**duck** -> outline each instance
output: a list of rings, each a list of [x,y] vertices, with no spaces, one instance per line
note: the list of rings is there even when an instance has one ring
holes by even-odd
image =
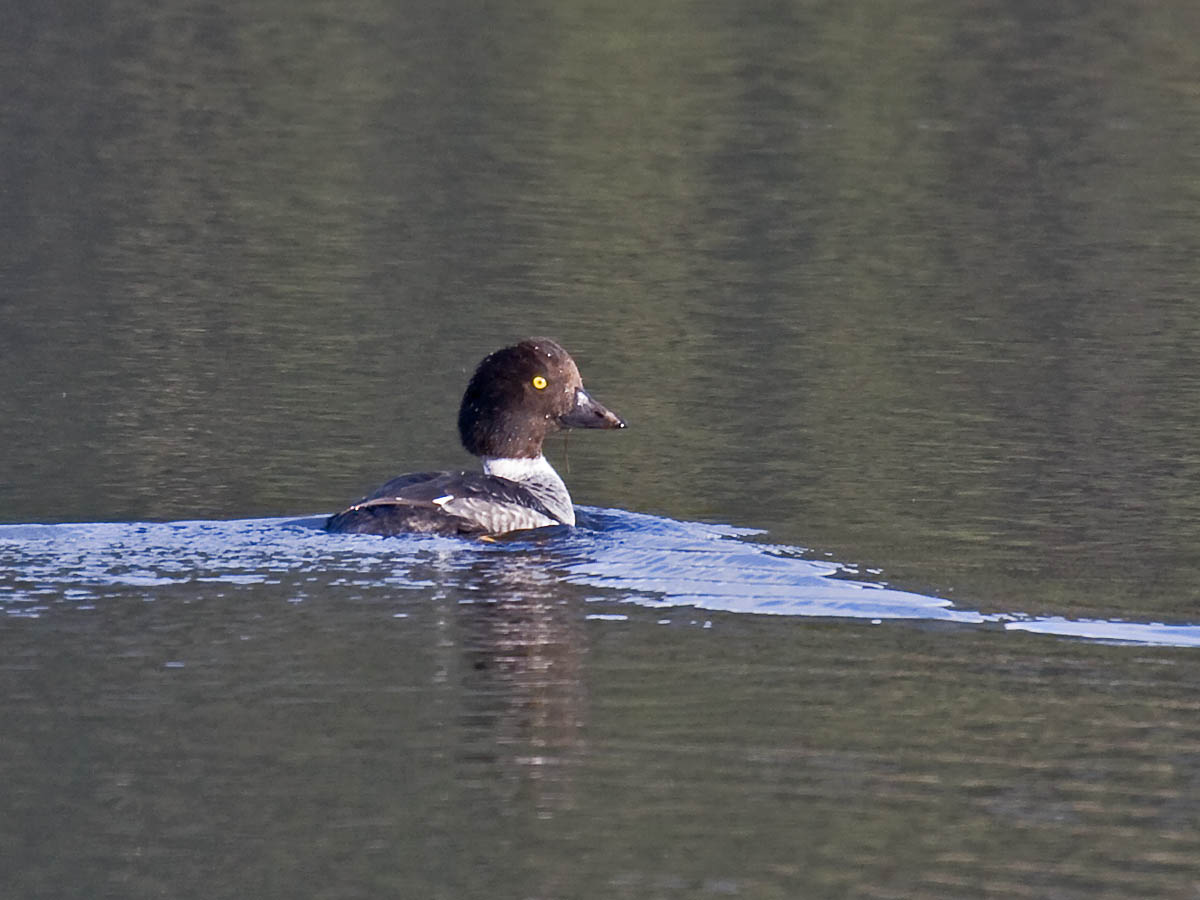
[[[528,338],[487,355],[479,364],[465,389],[458,415],[458,431],[463,448],[482,460],[482,472],[425,472],[400,475],[325,521],[327,532],[392,536],[415,533],[487,538],[515,531],[576,524],[575,509],[566,485],[542,453],[546,437],[563,429],[624,429],[627,422],[591,396],[584,386],[576,362],[556,340],[544,338]]]

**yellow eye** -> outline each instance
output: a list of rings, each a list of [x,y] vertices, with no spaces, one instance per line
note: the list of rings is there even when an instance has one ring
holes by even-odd
[[[540,391],[547,387],[547,379],[541,375],[535,375],[532,379],[532,384],[534,388]]]

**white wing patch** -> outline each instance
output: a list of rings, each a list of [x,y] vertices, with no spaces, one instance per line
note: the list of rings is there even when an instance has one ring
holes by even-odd
[[[481,524],[489,533],[497,534],[509,531],[563,524],[561,522],[526,506],[515,503],[500,502],[491,498],[456,497],[448,495],[432,502],[448,513]]]

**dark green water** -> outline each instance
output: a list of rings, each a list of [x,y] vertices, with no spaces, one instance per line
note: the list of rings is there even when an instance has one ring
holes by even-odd
[[[330,511],[398,472],[470,464],[454,438],[454,411],[469,371],[486,351],[530,333],[555,336],[576,355],[590,389],[631,422],[622,434],[579,434],[549,449],[579,504],[766,529],[766,540],[880,570],[889,583],[987,613],[1179,623],[1200,622],[1200,300],[1200,12],[1188,2],[835,4],[166,3],[33,4],[7,11],[0,46],[0,523],[252,518]],[[591,593],[549,569],[516,583],[454,558],[420,577],[380,556],[348,586],[320,565],[229,591],[181,570],[178,584],[123,582],[95,598],[18,547],[0,592],[60,584],[41,618],[0,620],[0,759],[5,897],[281,896],[356,897],[1196,897],[1200,889],[1200,661],[1194,650],[1096,644],[993,629],[621,607],[590,607]]]

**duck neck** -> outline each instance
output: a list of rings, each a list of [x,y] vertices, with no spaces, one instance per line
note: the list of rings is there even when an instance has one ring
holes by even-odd
[[[542,454],[534,458],[483,457],[483,467],[485,474],[501,477],[520,484],[541,501],[553,515],[565,524],[575,525],[575,517],[573,504],[565,483]]]

